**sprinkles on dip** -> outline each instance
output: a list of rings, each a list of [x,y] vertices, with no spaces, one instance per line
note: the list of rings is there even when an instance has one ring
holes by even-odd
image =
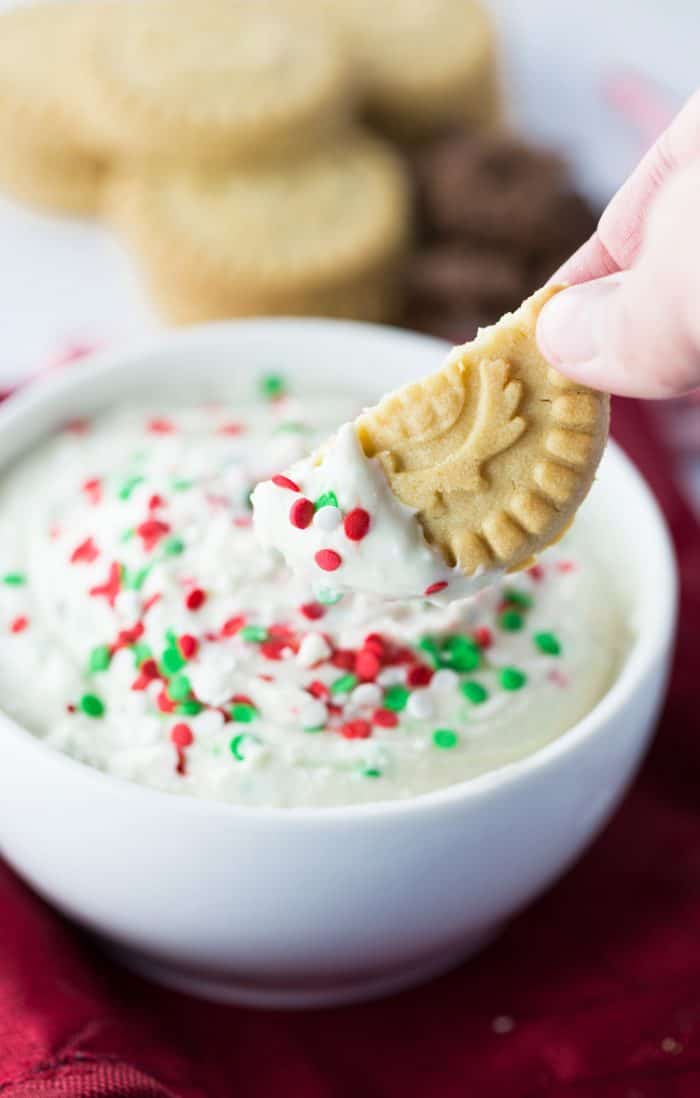
[[[404,797],[450,784],[509,761],[560,734],[596,701],[613,676],[623,633],[613,599],[599,597],[604,578],[573,541],[525,574],[509,578],[470,602],[447,608],[439,600],[454,580],[448,568],[437,574],[429,547],[412,542],[414,525],[386,524],[388,500],[376,478],[356,476],[352,438],[338,438],[341,464],[310,464],[305,455],[334,424],[352,416],[364,401],[335,392],[297,393],[296,383],[274,367],[253,385],[247,398],[186,405],[125,406],[64,431],[10,473],[0,488],[0,625],[4,706],[55,748],[118,776],[169,791],[239,803],[295,807]],[[254,490],[256,512],[269,500],[272,532],[296,547],[306,566],[298,576],[289,572],[274,549],[261,546],[250,523],[250,491],[263,479],[265,491]],[[379,595],[385,576],[400,572],[409,556],[419,564],[404,571],[411,585],[404,600],[386,604]],[[368,594],[348,593],[358,576],[368,578]]]

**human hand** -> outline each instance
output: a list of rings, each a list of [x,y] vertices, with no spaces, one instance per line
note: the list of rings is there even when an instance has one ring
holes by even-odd
[[[536,335],[542,352],[552,365],[571,378],[605,391],[648,398],[674,397],[700,385],[700,92],[695,93],[611,201],[601,218],[596,232],[551,279],[571,284],[542,309]]]

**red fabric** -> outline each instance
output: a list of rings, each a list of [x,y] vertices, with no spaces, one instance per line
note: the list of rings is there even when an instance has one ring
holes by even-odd
[[[658,738],[638,783],[605,833],[579,865],[555,888],[517,920],[491,948],[455,972],[420,989],[371,1005],[308,1014],[262,1013],[204,1004],[150,986],[103,960],[95,946],[45,906],[7,870],[0,871],[0,1097],[5,1098],[100,1098],[108,1095],[151,1098],[341,1098],[435,1096],[453,1098],[694,1098],[700,1095],[700,731],[697,703],[697,641],[700,630],[700,532],[673,483],[666,457],[653,438],[648,408],[622,401],[615,417],[616,434],[646,473],[672,524],[683,572],[683,610],[673,686]]]

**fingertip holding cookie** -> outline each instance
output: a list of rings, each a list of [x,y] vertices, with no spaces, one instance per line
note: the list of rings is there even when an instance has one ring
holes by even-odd
[[[504,574],[532,565],[533,557],[564,534],[592,483],[608,435],[609,397],[570,381],[549,366],[537,346],[535,331],[540,310],[562,287],[550,286],[542,289],[495,325],[481,330],[474,341],[453,350],[441,370],[386,396],[353,424],[346,424],[325,448],[290,471],[303,493],[331,486],[342,508],[363,507],[371,517],[367,537],[358,545],[344,545],[334,582],[340,588],[378,591],[389,597],[424,596],[446,601],[472,594]],[[280,501],[265,485],[253,495],[256,527],[264,541],[274,542],[296,569],[307,567],[314,532],[287,531],[278,521]]]

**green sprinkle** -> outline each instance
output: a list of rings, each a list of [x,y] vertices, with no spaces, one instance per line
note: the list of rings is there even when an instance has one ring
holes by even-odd
[[[499,621],[500,627],[507,632],[516,632],[522,629],[524,623],[522,615],[517,610],[506,610],[501,615]]]
[[[273,399],[284,395],[286,388],[286,384],[282,375],[274,373],[271,373],[261,376],[259,384],[261,394],[269,399]]]
[[[176,712],[178,715],[197,716],[202,710],[204,705],[195,699],[190,699],[180,703],[176,707]]]
[[[539,650],[546,654],[556,656],[561,654],[561,646],[560,642],[554,633],[548,632],[541,632],[534,634],[533,639],[534,643]]]
[[[418,641],[418,648],[426,653],[434,668],[437,669],[442,666],[440,646],[434,638],[429,635],[425,635]]]
[[[476,705],[480,704],[486,701],[489,697],[488,690],[480,683],[473,680],[468,680],[461,683],[460,688],[461,693],[471,702]]]
[[[323,605],[335,605],[343,598],[343,594],[331,589],[322,589],[317,594],[318,601]]]
[[[438,729],[433,732],[432,739],[435,746],[440,749],[452,749],[458,744],[458,736],[456,732],[450,729]]]
[[[167,647],[176,647],[178,640],[177,636],[175,632],[172,628],[167,628],[165,631],[165,638],[167,643]]]
[[[152,650],[149,645],[143,642],[138,642],[132,646],[132,651],[134,656],[135,666],[138,668],[148,659],[152,658]]]
[[[234,757],[239,761],[245,761],[245,755],[241,750],[243,745],[246,741],[250,741],[252,743],[258,742],[256,737],[252,736],[248,733],[240,733],[233,737],[230,743],[230,750]]]
[[[440,666],[449,668],[459,671],[467,672],[475,670],[479,667],[481,657],[479,648],[475,641],[470,636],[457,635],[448,638],[443,645],[439,660]]]
[[[239,635],[242,640],[254,643],[262,643],[268,639],[268,630],[262,626],[252,625],[245,625],[239,631]]]
[[[376,768],[367,768],[362,771],[362,775],[366,778],[380,778],[382,775],[382,771]]]
[[[144,477],[140,475],[135,475],[127,478],[118,491],[118,497],[122,500],[129,500],[135,488],[144,481]]]
[[[332,694],[341,693],[346,693],[350,691],[357,685],[358,681],[357,676],[351,673],[347,673],[334,680],[330,685],[329,689]]]
[[[533,606],[533,600],[532,596],[516,588],[508,588],[503,592],[504,601],[527,610]]]
[[[182,492],[190,490],[193,486],[193,482],[186,479],[174,479],[171,484],[172,490],[176,492]]]
[[[249,723],[253,721],[257,715],[257,711],[253,706],[243,702],[233,704],[230,710],[230,717],[236,722],[245,723]]]
[[[318,510],[324,507],[330,506],[338,508],[338,500],[336,494],[331,490],[320,495],[314,503],[315,510]]]
[[[92,649],[89,658],[89,670],[92,672],[100,672],[106,670],[109,666],[111,661],[112,655],[110,648],[105,645],[101,645]]]
[[[79,703],[79,707],[84,714],[93,718],[99,718],[104,714],[105,708],[104,704],[98,696],[89,693],[82,696]]]
[[[171,700],[180,702],[186,700],[191,692],[191,685],[189,680],[186,675],[177,674],[168,682],[167,695]]]
[[[165,649],[163,653],[161,662],[162,668],[169,676],[175,674],[184,666],[186,662],[177,647],[173,646]]]
[[[174,556],[179,555],[184,551],[185,547],[184,541],[179,536],[171,536],[166,539],[163,544],[163,551],[166,556]]]
[[[525,684],[527,679],[526,674],[517,668],[513,667],[502,667],[499,673],[499,680],[503,689],[510,691],[514,691],[519,689]]]
[[[17,572],[12,572],[4,575],[3,578],[3,583],[9,586],[20,586],[26,584],[26,577],[23,573]]]
[[[275,433],[303,433],[306,429],[306,425],[299,421],[293,421],[291,420],[280,423],[276,429]]]
[[[303,731],[307,733],[317,733],[323,731],[325,727],[325,722],[317,725],[311,726],[304,726]]]
[[[383,706],[388,709],[394,711],[400,711],[404,709],[410,696],[410,692],[406,687],[399,684],[395,684],[388,687],[385,692],[383,702]]]
[[[126,588],[133,590],[140,590],[149,574],[151,570],[151,565],[132,571],[124,568],[123,582]]]
[[[124,530],[120,536],[120,540],[123,544],[129,541],[133,538],[135,532],[133,527],[128,529]]]

